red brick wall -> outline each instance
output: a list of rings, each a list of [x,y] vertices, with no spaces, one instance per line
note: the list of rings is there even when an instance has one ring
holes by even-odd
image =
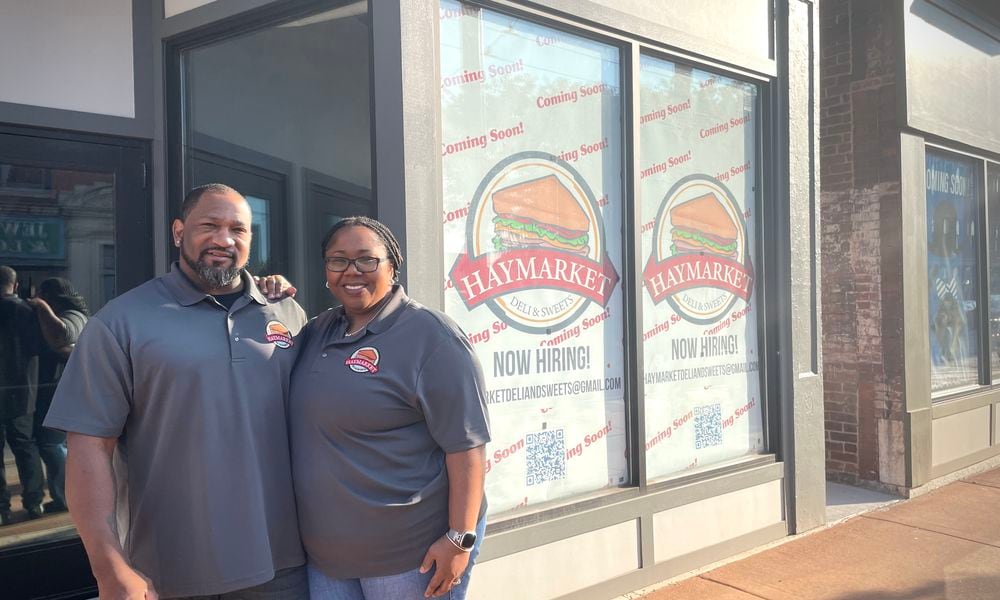
[[[825,0],[819,4],[821,33],[820,106],[823,353],[827,478],[847,482],[880,481],[878,423],[882,419],[902,420],[902,322],[901,301],[899,128],[896,119],[897,104],[896,67],[902,51],[897,2],[858,0]]]

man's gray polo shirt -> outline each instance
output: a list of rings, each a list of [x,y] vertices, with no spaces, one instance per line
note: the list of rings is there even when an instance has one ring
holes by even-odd
[[[292,298],[269,304],[244,272],[244,294],[228,312],[212,298],[194,287],[175,263],[169,274],[150,281],[112,301],[90,319],[74,349],[45,422],[45,426],[93,436],[117,438],[124,469],[116,462],[119,490],[118,513],[124,548],[133,566],[151,578],[161,597],[208,595],[241,589],[271,580],[276,570],[304,563],[298,531],[290,468],[285,409],[289,375],[300,345],[293,339],[306,321],[304,312]]]
[[[304,343],[292,380],[290,412],[294,475],[303,541],[311,564],[333,578],[352,578],[390,575],[416,569],[430,545],[448,530],[448,479],[444,453],[461,452],[490,441],[481,368],[466,337],[450,318],[408,299],[398,284],[383,311],[358,336],[344,336],[346,322],[341,309],[327,311],[309,323],[303,333]],[[480,516],[486,511],[485,498]]]

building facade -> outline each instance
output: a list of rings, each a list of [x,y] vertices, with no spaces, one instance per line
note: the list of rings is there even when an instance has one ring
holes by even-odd
[[[1000,13],[992,3],[971,1],[911,0],[896,3],[822,2],[821,132],[824,355],[828,476],[832,479],[879,487],[908,496],[967,471],[995,464],[998,455],[995,377],[997,371],[1000,298],[993,275],[997,249],[998,130],[992,110],[998,69],[994,58],[1000,48]]]
[[[74,13],[47,3],[12,3],[0,8],[0,224],[0,261],[16,266],[25,288],[52,274],[72,278],[94,307],[169,267],[174,252],[165,233],[186,188],[212,181],[228,183],[246,195],[254,214],[253,271],[284,273],[301,288],[299,299],[311,315],[328,306],[317,249],[323,233],[338,217],[373,214],[396,231],[407,259],[403,276],[409,295],[454,317],[466,332],[484,367],[494,438],[488,449],[489,529],[470,592],[473,598],[510,598],[510,575],[516,572],[520,598],[611,598],[823,523],[825,504],[818,183],[819,7],[807,0],[677,2],[581,0],[512,1],[98,0]],[[85,558],[71,526],[64,523],[0,538],[0,578],[24,597],[92,596]],[[31,51],[44,34],[47,51]]]

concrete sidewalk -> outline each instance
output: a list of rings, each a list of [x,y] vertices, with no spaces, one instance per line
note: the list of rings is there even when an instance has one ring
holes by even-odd
[[[963,479],[921,496],[855,517],[814,533],[807,534],[754,555],[648,593],[628,596],[645,600],[825,600],[1000,599],[1000,469]]]

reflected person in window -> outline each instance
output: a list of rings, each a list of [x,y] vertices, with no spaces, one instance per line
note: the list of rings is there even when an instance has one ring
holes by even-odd
[[[322,313],[306,326],[290,387],[289,414],[295,488],[302,539],[307,553],[310,591],[313,600],[414,600],[432,596],[464,598],[485,526],[484,445],[490,440],[482,370],[466,336],[451,319],[408,298],[396,278],[403,260],[397,241],[385,225],[366,217],[352,217],[336,223],[321,242],[328,290],[342,306]]]
[[[87,321],[90,313],[85,300],[75,289],[69,280],[62,278],[49,278],[40,283],[37,296],[26,301],[34,307],[44,342],[39,357],[39,383],[37,404],[34,416],[34,437],[42,460],[45,465],[49,493],[52,499],[44,505],[45,513],[68,511],[65,496],[66,432],[47,428],[42,425],[49,408],[65,364]]]
[[[21,501],[29,519],[41,518],[44,487],[41,464],[32,431],[38,379],[38,357],[41,341],[36,320],[31,308],[16,295],[18,285],[16,272],[10,266],[0,266],[0,455],[6,442],[14,456],[21,487]],[[0,524],[5,525],[12,523],[11,496],[2,459],[0,461]]]

